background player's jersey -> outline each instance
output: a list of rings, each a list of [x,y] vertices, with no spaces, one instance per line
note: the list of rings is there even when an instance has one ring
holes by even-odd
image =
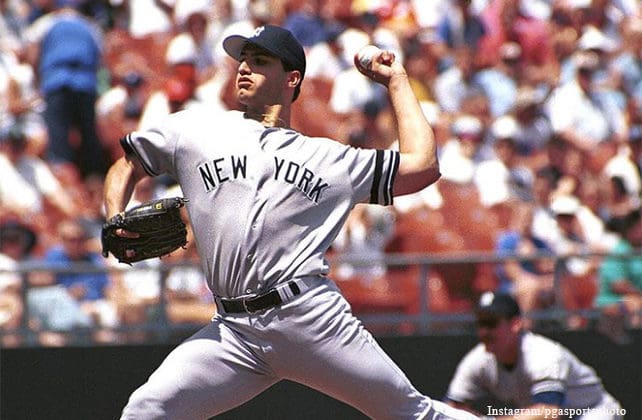
[[[125,148],[131,148],[150,175],[170,174],[178,181],[188,202],[187,207],[209,285],[214,293],[223,297],[235,297],[260,293],[280,283],[296,277],[327,274],[328,268],[324,255],[354,205],[359,201],[387,205],[392,204],[392,188],[399,161],[399,152],[350,148],[330,139],[306,137],[291,129],[268,128],[236,111],[205,113],[199,109],[172,114],[162,126],[142,132],[131,133],[125,140]]]
[[[491,398],[506,403],[507,407],[518,408],[530,407],[533,403],[532,396],[539,393],[553,391],[565,394],[565,407],[574,408],[591,408],[601,401],[605,391],[599,378],[593,369],[583,363],[573,354],[559,343],[537,334],[526,332],[522,336],[520,356],[517,364],[510,370],[497,362],[494,355],[486,351],[484,345],[480,343],[469,352],[461,361],[450,384],[447,395],[448,399],[460,402],[478,402]]]

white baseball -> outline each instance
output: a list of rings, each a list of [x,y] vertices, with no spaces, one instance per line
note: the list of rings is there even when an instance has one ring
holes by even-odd
[[[357,54],[357,58],[359,63],[362,68],[366,70],[370,70],[373,58],[383,51],[381,49],[373,45],[367,45],[359,50]]]

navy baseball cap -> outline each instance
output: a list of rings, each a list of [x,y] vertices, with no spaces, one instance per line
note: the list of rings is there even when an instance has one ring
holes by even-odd
[[[517,302],[511,295],[503,293],[490,292],[486,292],[481,295],[475,311],[478,317],[487,317],[511,319],[512,318],[521,315],[521,311]]]
[[[305,74],[306,64],[306,59],[303,47],[291,32],[281,27],[273,25],[265,25],[257,28],[251,36],[247,37],[240,35],[233,35],[229,36],[223,40],[223,47],[227,54],[239,62],[241,53],[246,44],[253,44],[263,49],[282,60],[290,68],[301,72],[301,82]],[[299,88],[301,83],[298,84],[297,88]]]

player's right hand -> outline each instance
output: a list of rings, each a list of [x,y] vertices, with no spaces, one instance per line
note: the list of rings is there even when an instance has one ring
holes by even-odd
[[[354,63],[357,69],[368,78],[387,87],[392,77],[397,76],[407,77],[406,72],[402,64],[397,61],[394,52],[387,50],[380,50],[372,56],[368,66],[364,67],[360,61],[359,57],[359,53],[355,54],[354,59]]]

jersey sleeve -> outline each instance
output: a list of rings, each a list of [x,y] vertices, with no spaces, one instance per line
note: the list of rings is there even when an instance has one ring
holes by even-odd
[[[172,115],[162,124],[156,127],[141,131],[135,131],[128,134],[120,140],[123,149],[127,154],[136,156],[149,176],[156,176],[166,173],[174,176],[174,158],[177,146],[179,136],[177,130],[173,129],[176,116]]]
[[[559,346],[549,344],[549,349],[542,348],[541,352],[534,353],[529,356],[529,360],[527,364],[531,381],[531,395],[535,396],[539,394],[551,392],[566,394],[567,381],[570,370],[570,364]],[[544,358],[541,357],[542,353],[546,355]]]
[[[447,399],[459,403],[472,403],[483,399],[488,396],[484,385],[483,376],[483,372],[484,360],[479,357],[480,354],[478,346],[463,358],[457,367],[454,375],[449,385],[446,396]]]
[[[398,170],[399,164],[399,152],[394,150],[356,149],[349,148],[350,152],[343,161],[347,162],[349,175],[356,193],[357,202],[384,205],[393,205],[393,190],[394,180]]]

